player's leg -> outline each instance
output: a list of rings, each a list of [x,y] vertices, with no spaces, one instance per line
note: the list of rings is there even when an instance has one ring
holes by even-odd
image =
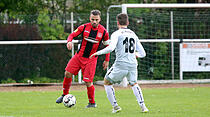
[[[88,106],[87,104],[86,108],[90,108],[93,107],[93,108],[97,107],[97,104],[95,102],[95,88],[92,82],[85,82],[87,89],[87,93],[89,101]]]
[[[63,95],[67,95],[69,92],[70,87],[72,82],[72,78],[73,74],[67,71],[65,71],[65,75],[63,83]]]
[[[69,93],[70,85],[71,87],[72,78],[73,74],[67,71],[65,71],[65,76],[63,82],[63,92],[62,96],[59,97],[56,101],[56,103],[61,103],[63,101],[63,97]]]
[[[135,70],[130,71],[127,77],[130,85],[133,86],[130,88],[132,88],[134,95],[135,95],[139,105],[140,105],[140,106],[142,110],[142,112],[148,112],[149,111],[145,105],[142,91],[138,84],[137,83],[137,69],[133,69]]]
[[[105,77],[104,80],[104,85],[107,96],[108,99],[113,107],[112,113],[115,113],[120,112],[121,108],[120,107],[117,103],[115,93],[115,89],[113,87],[112,83],[110,83]]]
[[[65,71],[66,69],[64,78],[63,83],[63,92],[62,96],[59,97],[56,101],[56,103],[61,103],[63,101],[63,97],[69,93],[69,90],[72,82],[72,78],[73,74],[76,75],[77,75],[78,71],[80,70],[79,63],[77,55],[75,55],[68,63],[65,69]]]
[[[84,83],[85,82],[87,89],[87,93],[89,101],[88,106],[87,104],[86,108],[90,108],[93,107],[93,108],[97,107],[96,103],[95,102],[95,88],[93,84],[93,80],[95,73],[97,61],[97,59],[92,59],[90,60],[89,60],[87,64],[82,67],[83,79]]]
[[[136,97],[137,100],[142,110],[142,112],[148,112],[149,111],[145,105],[142,91],[138,84],[134,84],[132,87],[133,92]]]
[[[114,88],[112,84],[116,83],[120,83],[127,73],[127,70],[122,70],[122,68],[121,70],[122,66],[118,66],[114,64],[107,72],[104,79],[104,85],[107,96],[108,99],[113,107],[113,108],[112,112],[115,113],[120,111],[121,110],[120,105],[119,107],[116,99],[115,92]]]

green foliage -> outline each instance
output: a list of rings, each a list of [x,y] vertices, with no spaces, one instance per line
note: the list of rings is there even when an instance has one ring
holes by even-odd
[[[157,46],[158,47],[155,51],[154,54],[157,58],[158,59],[154,59],[154,79],[167,79],[167,76],[166,78],[165,73],[169,73],[170,68],[168,60],[169,58],[170,57],[166,56],[168,52],[168,44],[166,43],[158,43]]]
[[[101,73],[100,75],[102,76],[99,76],[95,75],[94,80],[95,81],[103,81],[104,77]]]
[[[73,0],[73,5],[74,3],[73,9],[75,12],[79,12],[88,13],[92,10],[94,9],[98,9],[103,13],[105,14],[107,10],[107,8],[111,5],[115,5],[119,4],[118,5],[123,3],[127,3],[127,1],[125,0],[87,0],[89,1],[85,0]]]
[[[45,8],[49,9],[50,11],[50,13],[62,13],[63,11],[66,7],[67,6],[63,4],[66,4],[67,0],[1,0],[0,3],[0,12],[4,12],[6,11],[8,13],[12,13],[12,12],[19,15],[32,15],[37,14],[42,10]]]
[[[24,83],[29,83],[27,82],[32,81],[34,83],[58,83],[62,81],[60,80],[51,78],[43,77],[36,77],[32,78],[25,78],[19,82]]]
[[[7,10],[7,11],[12,12],[10,11],[15,11],[16,7],[15,7],[18,2],[17,0],[1,0],[0,3],[0,12],[3,12]]]
[[[62,80],[60,79],[61,80],[51,78],[43,77],[34,77],[32,78],[25,78],[21,80],[18,81],[18,83],[29,83],[29,81],[32,81],[34,83],[58,83],[62,82],[63,78]],[[8,79],[2,80],[1,79],[0,83],[4,84],[11,83],[17,83],[14,79],[10,78],[6,78]]]
[[[68,34],[64,32],[64,28],[63,27],[60,23],[60,19],[50,18],[48,14],[48,10],[46,9],[44,9],[44,10],[40,12],[38,17],[37,21],[39,28],[39,30],[41,34],[42,39],[47,40],[55,40],[64,39],[62,40],[66,39],[67,35]]]
[[[9,78],[5,80],[1,80],[0,83],[4,84],[9,83],[16,83],[16,81],[11,78]]]

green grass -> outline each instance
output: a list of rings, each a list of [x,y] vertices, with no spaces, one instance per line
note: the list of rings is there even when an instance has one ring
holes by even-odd
[[[72,91],[71,93],[75,95],[77,99],[77,103],[75,107],[71,108],[67,108],[62,104],[56,104],[55,101],[61,92],[41,92],[37,91],[31,92],[0,92],[0,117],[138,117],[136,116],[143,117],[210,117],[210,87],[206,87],[204,88],[179,88],[157,89],[143,89],[144,98],[147,105],[150,111],[149,113],[141,113],[140,109],[138,105],[131,89],[116,90],[116,95],[118,102],[122,109],[121,113],[113,114],[111,112],[112,107],[107,98],[104,90],[96,90],[96,101],[98,106],[97,108],[87,109],[84,107],[88,104],[86,90],[82,91]]]

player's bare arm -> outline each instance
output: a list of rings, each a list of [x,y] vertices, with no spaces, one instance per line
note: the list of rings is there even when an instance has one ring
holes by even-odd
[[[106,70],[109,64],[109,61],[104,61],[103,64],[103,70]]]

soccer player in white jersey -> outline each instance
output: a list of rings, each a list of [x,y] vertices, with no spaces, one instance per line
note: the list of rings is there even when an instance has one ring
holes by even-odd
[[[121,109],[116,100],[115,95],[115,91],[112,85],[112,84],[116,83],[120,83],[123,79],[125,77],[126,77],[130,84],[134,94],[135,95],[139,105],[140,105],[142,112],[147,112],[149,111],[145,105],[141,88],[139,86],[137,83],[137,66],[138,64],[136,58],[139,57],[141,58],[146,56],[145,50],[144,49],[135,33],[131,30],[127,28],[127,27],[129,23],[127,14],[122,13],[117,15],[117,25],[119,29],[112,34],[111,37],[109,46],[91,55],[90,58],[94,56],[100,55],[112,52],[114,49],[116,54],[116,59],[114,63],[110,69],[107,72],[104,79],[104,85],[107,96],[109,100],[113,107],[112,113],[116,113],[122,110]]]

